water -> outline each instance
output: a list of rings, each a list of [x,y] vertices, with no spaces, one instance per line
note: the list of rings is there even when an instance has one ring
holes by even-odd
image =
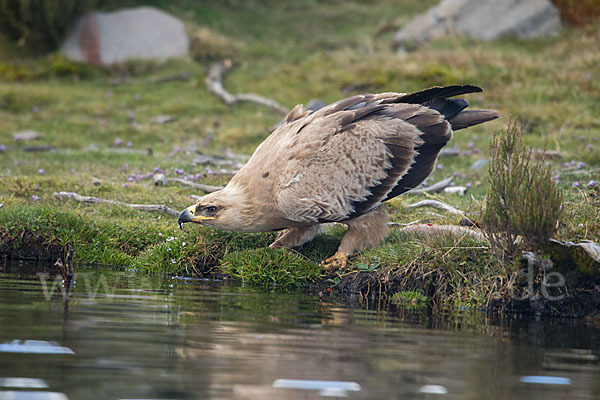
[[[0,399],[310,399],[314,398],[391,399],[600,399],[600,337],[598,328],[574,321],[566,323],[519,320],[491,322],[476,314],[451,319],[433,318],[424,315],[361,309],[332,298],[298,294],[266,293],[230,283],[183,279],[121,271],[81,271],[68,303],[63,300],[60,283],[51,275],[42,279],[25,266],[0,267]]]

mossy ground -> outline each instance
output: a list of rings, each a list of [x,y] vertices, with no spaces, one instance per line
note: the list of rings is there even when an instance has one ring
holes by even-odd
[[[231,93],[252,92],[272,98],[288,107],[317,98],[327,102],[360,92],[411,91],[434,85],[470,83],[484,87],[484,94],[468,96],[472,106],[500,110],[501,119],[457,133],[451,145],[463,150],[459,157],[441,158],[430,183],[454,174],[456,184],[471,186],[466,196],[443,194],[435,196],[478,219],[485,199],[487,168],[471,169],[476,160],[488,158],[488,143],[493,132],[503,129],[511,116],[525,125],[525,145],[559,151],[563,158],[550,160],[560,186],[565,190],[564,212],[556,238],[600,240],[599,192],[587,184],[600,178],[600,69],[600,27],[596,25],[564,29],[560,36],[528,41],[512,39],[484,42],[450,37],[408,54],[396,54],[392,48],[393,29],[435,2],[381,0],[374,2],[349,1],[319,2],[306,0],[294,2],[257,1],[153,2],[186,20],[189,30],[207,41],[213,31],[218,48],[195,49],[195,60],[176,60],[163,63],[137,62],[111,68],[93,68],[68,61],[56,54],[40,56],[0,39],[0,204],[0,239],[3,249],[23,247],[33,238],[48,245],[73,245],[77,261],[171,272],[218,271],[256,283],[299,286],[313,280],[337,288],[376,293],[384,283],[385,294],[410,290],[442,305],[480,307],[500,290],[500,283],[512,267],[499,262],[490,254],[487,243],[465,238],[441,237],[433,239],[393,232],[383,245],[354,257],[347,270],[323,277],[316,262],[334,252],[344,231],[340,227],[293,252],[265,250],[275,234],[238,235],[195,226],[179,232],[175,221],[165,216],[100,204],[86,205],[53,197],[54,192],[65,191],[133,203],[162,204],[178,210],[190,205],[196,191],[171,185],[157,188],[147,176],[157,168],[173,177],[182,172],[208,184],[225,184],[230,176],[217,174],[221,168],[193,163],[197,152],[221,154],[228,149],[240,154],[250,154],[281,116],[255,104],[239,104],[231,109],[205,90],[205,67],[212,57],[230,56],[236,64],[223,83]],[[408,209],[403,206],[419,199],[414,196],[394,199],[388,206],[393,221],[404,223],[424,219],[432,223],[458,223],[461,218],[423,209]],[[44,135],[34,142],[15,142],[11,134],[27,128]],[[30,152],[27,146],[54,146],[53,152]],[[158,115],[171,115],[174,121],[160,124],[154,120]],[[163,78],[181,75],[190,78],[159,83]]]

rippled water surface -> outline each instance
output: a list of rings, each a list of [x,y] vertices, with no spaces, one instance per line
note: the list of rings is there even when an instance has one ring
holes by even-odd
[[[600,399],[600,337],[598,327],[580,322],[516,320],[491,322],[476,314],[448,320],[421,315],[356,308],[334,298],[284,293],[267,293],[229,283],[156,276],[124,271],[80,270],[68,303],[61,292],[62,284],[51,275],[40,277],[35,273],[45,266],[18,265],[0,266],[0,399],[302,399],[346,396],[357,399]]]

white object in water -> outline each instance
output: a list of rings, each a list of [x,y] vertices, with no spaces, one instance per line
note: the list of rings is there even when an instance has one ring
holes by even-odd
[[[53,342],[38,340],[15,340],[8,342],[0,343],[0,352],[19,353],[48,354],[76,354],[70,348],[61,346],[57,342]]]
[[[552,385],[571,385],[571,380],[565,377],[543,376],[524,376],[519,380],[523,383],[551,384]]]
[[[68,400],[68,397],[63,393],[55,392],[33,391],[0,391],[0,400]]]
[[[358,383],[346,381],[332,381],[310,380],[282,379],[278,379],[273,382],[273,387],[278,388],[296,389],[315,390],[319,391],[319,395],[329,397],[347,397],[347,391],[360,391],[361,387]]]
[[[40,389],[44,389],[49,387],[47,383],[42,379],[33,378],[15,377],[4,377],[0,379],[0,387],[5,388],[17,388]]]
[[[419,393],[436,394],[447,394],[448,392],[447,388],[441,385],[423,385],[418,391]]]

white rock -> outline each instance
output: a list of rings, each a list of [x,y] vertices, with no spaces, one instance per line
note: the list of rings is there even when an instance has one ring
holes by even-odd
[[[464,196],[466,194],[467,188],[468,187],[460,186],[454,186],[450,187],[446,187],[444,190],[445,194],[446,193],[456,194],[460,196]]]
[[[94,12],[82,16],[75,24],[70,34],[61,46],[61,51],[71,60],[98,65],[108,65],[138,59],[156,59],[160,60],[187,55],[189,41],[184,25],[180,20],[165,12],[152,7],[137,7],[108,13]]]
[[[549,0],[443,0],[441,3],[415,18],[401,29],[395,36],[395,46],[402,51],[408,43],[419,44],[451,33],[455,33],[482,40],[492,40],[502,36],[509,35],[524,38],[540,37],[558,33],[561,27],[559,12]]]
[[[166,177],[164,174],[160,173],[153,175],[153,181],[155,186],[165,186],[166,184]]]
[[[155,122],[162,125],[162,124],[171,122],[175,121],[175,117],[171,115],[158,115],[158,116],[154,118],[154,122]]]
[[[39,133],[35,131],[31,130],[22,130],[24,131],[20,131],[13,133],[13,137],[15,141],[27,141],[36,140],[41,138],[44,136]]]

